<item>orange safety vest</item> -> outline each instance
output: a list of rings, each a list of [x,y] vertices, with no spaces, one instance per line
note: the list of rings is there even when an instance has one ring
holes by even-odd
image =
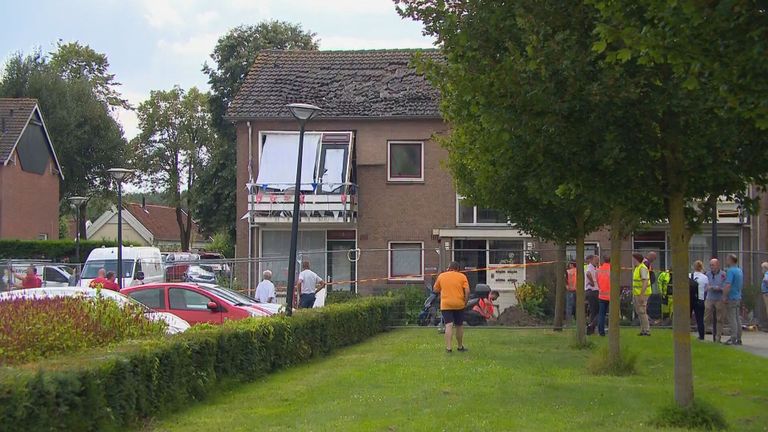
[[[577,273],[576,268],[571,268],[566,270],[567,276],[567,290],[573,292],[577,291],[576,290],[576,283]]]
[[[597,280],[599,288],[599,299],[609,301],[610,299],[610,275],[611,267],[609,263],[604,263],[597,269]]]

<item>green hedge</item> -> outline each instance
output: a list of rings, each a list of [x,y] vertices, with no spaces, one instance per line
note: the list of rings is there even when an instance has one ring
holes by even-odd
[[[7,259],[42,259],[58,261],[67,258],[74,263],[76,256],[76,242],[73,240],[0,240],[0,260]],[[89,253],[94,249],[102,247],[115,247],[117,242],[108,240],[101,241],[91,240],[83,240],[80,242],[81,260],[85,261]],[[129,242],[124,242],[124,246],[130,246],[134,244]]]
[[[203,326],[170,338],[122,344],[112,349],[103,349],[16,368],[0,368],[0,429],[11,431],[63,430],[92,431],[113,430],[137,424],[143,419],[177,409],[195,400],[203,400],[221,382],[253,380],[279,368],[303,362],[315,356],[326,354],[336,348],[359,342],[387,328],[392,318],[398,316],[404,306],[401,297],[375,297],[319,309],[300,310],[292,317],[280,317],[229,322],[221,327]]]

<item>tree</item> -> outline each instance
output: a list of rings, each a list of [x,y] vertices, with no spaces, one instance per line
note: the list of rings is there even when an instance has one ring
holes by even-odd
[[[204,65],[203,72],[208,75],[211,92],[209,103],[214,128],[221,138],[210,150],[210,159],[199,175],[200,181],[200,191],[196,203],[197,216],[201,225],[209,231],[218,231],[225,230],[233,237],[236,218],[236,137],[233,125],[224,119],[229,104],[237,93],[245,77],[260,51],[267,49],[294,50],[315,50],[319,48],[315,33],[303,30],[300,25],[282,21],[272,20],[253,25],[235,27],[219,39],[211,56],[216,66]]]
[[[90,83],[93,93],[103,104],[111,109],[118,108],[131,109],[127,100],[123,98],[117,89],[121,84],[115,80],[115,74],[109,73],[109,61],[105,54],[97,52],[87,45],[82,45],[78,42],[64,43],[60,40],[57,44],[57,50],[50,53],[50,59],[49,64],[53,71],[66,81],[84,80]]]
[[[13,56],[5,63],[0,84],[0,95],[4,97],[29,97],[37,99],[48,131],[60,161],[64,177],[61,189],[61,197],[80,195],[87,196],[104,195],[109,187],[109,176],[106,170],[122,164],[127,155],[122,129],[111,116],[103,100],[99,99],[90,81],[85,77],[62,72],[63,55],[58,57],[58,67],[53,67],[49,59],[38,51],[25,56],[21,52]],[[84,233],[87,217],[87,203],[81,207],[80,230]],[[66,212],[70,210],[68,202],[62,200],[62,211]]]
[[[165,193],[170,203],[176,210],[176,217],[179,228],[182,251],[189,251],[192,222],[192,203],[197,192],[197,174],[206,160],[207,148],[215,142],[217,138],[212,126],[207,93],[203,93],[194,87],[187,92],[177,86],[167,91],[157,90],[150,93],[149,99],[141,103],[137,110],[141,133],[130,142],[137,156],[134,164],[140,171],[143,182],[148,183],[153,191],[161,191]],[[186,187],[186,209],[182,199]]]
[[[687,90],[696,90],[703,85],[711,90],[706,92],[711,103],[723,109],[733,110],[742,117],[753,120],[758,128],[768,129],[768,83],[764,78],[768,72],[768,57],[765,42],[768,38],[768,13],[765,2],[750,0],[712,1],[680,0],[673,2],[662,0],[588,0],[600,11],[600,21],[597,28],[600,36],[599,47],[613,46],[616,50],[615,55],[634,58],[638,63],[649,65],[665,65],[676,78],[676,84]]]
[[[722,2],[665,2],[648,0],[636,2],[612,1],[591,1],[600,13],[599,38],[594,49],[605,54],[605,61],[640,70],[645,82],[646,106],[650,114],[648,128],[655,128],[655,138],[646,143],[646,147],[657,155],[655,175],[659,180],[651,185],[654,192],[665,198],[671,233],[673,274],[687,274],[689,242],[692,234],[711,215],[712,197],[743,195],[750,182],[765,186],[768,157],[764,139],[754,127],[768,128],[768,106],[765,101],[768,87],[760,77],[768,71],[764,45],[766,30],[766,10],[746,1]],[[689,330],[689,303],[686,278],[675,277],[673,323],[675,358],[675,400],[680,407],[689,407],[694,399]],[[746,205],[754,208],[755,202],[742,197]]]

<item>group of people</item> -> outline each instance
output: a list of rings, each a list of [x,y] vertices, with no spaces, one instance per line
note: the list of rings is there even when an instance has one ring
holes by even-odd
[[[743,274],[736,255],[731,254],[726,257],[726,270],[721,269],[720,261],[715,258],[710,261],[710,269],[704,273],[704,265],[702,261],[696,261],[692,272],[689,276],[691,291],[691,305],[690,312],[695,316],[698,336],[700,340],[704,339],[705,327],[712,328],[717,343],[721,342],[723,329],[727,319],[730,330],[730,337],[726,344],[733,345],[741,345],[740,305],[742,300]],[[600,336],[605,336],[606,315],[610,304],[610,257],[604,257],[601,264],[598,255],[588,255],[586,259],[584,285],[588,310],[587,334],[591,335],[597,330]],[[639,253],[633,253],[634,266],[632,272],[632,290],[634,310],[640,322],[640,336],[650,336],[651,332],[648,310],[648,299],[653,292],[652,286],[655,281],[653,264],[657,257],[656,252],[650,252],[645,256]],[[575,313],[576,273],[576,263],[570,262],[566,274],[567,289],[566,306],[566,316],[568,322]],[[768,261],[762,264],[764,273],[762,290],[768,309]]]
[[[311,265],[309,261],[302,261],[302,271],[299,273],[296,285],[296,289],[299,294],[298,308],[313,308],[316,298],[316,294],[326,286],[326,281],[311,269]],[[275,290],[275,286],[272,280],[273,275],[271,270],[265,270],[262,275],[262,281],[258,284],[254,295],[256,300],[261,303],[277,303],[277,299]]]
[[[100,268],[97,273],[97,277],[89,282],[89,288],[98,289],[106,289],[118,292],[120,287],[116,281],[116,276],[115,272],[111,271],[107,272],[105,268]]]

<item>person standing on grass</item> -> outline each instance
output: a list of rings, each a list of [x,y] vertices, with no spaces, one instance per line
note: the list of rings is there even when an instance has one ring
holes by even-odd
[[[22,281],[22,288],[26,289],[33,288],[38,288],[42,287],[42,281],[38,275],[37,270],[35,266],[29,266],[26,271],[25,275],[15,274],[14,273],[14,277]]]
[[[603,264],[597,269],[597,279],[599,291],[598,328],[598,332],[601,337],[606,335],[605,330],[606,316],[608,312],[610,299],[610,288],[611,290],[610,279],[611,265],[609,256],[603,256]]]
[[[255,297],[258,302],[263,303],[276,303],[275,287],[271,280],[272,276],[272,272],[269,270],[265,270],[263,273],[263,279],[258,285],[255,292]]]
[[[647,301],[652,291],[650,283],[650,276],[648,268],[644,262],[643,254],[637,253],[633,253],[633,258],[637,264],[633,272],[633,296],[635,311],[640,320],[640,336],[650,336],[650,327],[649,318],[647,312]]]
[[[566,272],[566,304],[565,313],[566,325],[570,325],[571,320],[575,314],[576,292],[576,285],[577,271],[575,262],[569,262]]]
[[[317,292],[325,287],[325,281],[318,275],[310,269],[310,261],[302,261],[302,270],[298,278],[297,289],[300,293],[299,308],[312,308],[314,304]]]
[[[435,292],[440,294],[440,305],[441,311],[445,325],[445,334],[446,352],[452,353],[452,340],[455,327],[457,345],[457,350],[461,352],[467,351],[463,343],[463,332],[464,312],[469,296],[469,285],[468,280],[465,274],[459,272],[459,264],[455,261],[450,263],[447,271],[440,274],[437,278],[433,288]]]
[[[709,328],[714,327],[712,331],[715,343],[720,343],[725,320],[726,310],[725,304],[723,301],[723,290],[727,276],[725,272],[721,270],[718,258],[713,258],[710,262],[710,269],[706,274],[708,281],[708,287],[705,296],[705,307],[704,316],[705,326]]]
[[[742,345],[742,333],[740,315],[740,309],[742,297],[743,279],[743,273],[741,269],[738,265],[738,257],[734,254],[729,254],[726,259],[727,268],[726,283],[723,292],[723,301],[727,309],[730,332],[730,337],[725,345]]]
[[[705,306],[705,299],[709,281],[708,277],[704,273],[703,263],[701,260],[697,260],[694,264],[694,271],[689,278],[696,286],[696,291],[691,293],[691,311],[695,316],[699,340],[704,340],[705,336],[704,316]]]
[[[586,299],[589,310],[589,317],[587,325],[587,335],[593,335],[597,324],[597,318],[599,310],[599,289],[597,277],[597,267],[599,264],[599,257],[596,255],[590,255],[585,259],[588,264],[585,274],[585,283]]]

